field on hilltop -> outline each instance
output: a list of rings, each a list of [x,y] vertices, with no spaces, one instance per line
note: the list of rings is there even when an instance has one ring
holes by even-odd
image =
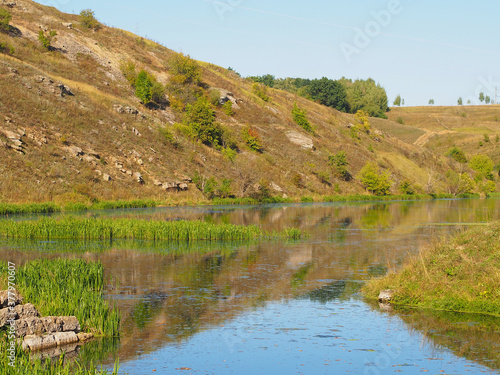
[[[197,62],[184,55],[124,30],[103,26],[87,28],[79,15],[66,14],[28,0],[19,0],[12,6],[0,5],[1,9],[13,15],[8,29],[0,33],[0,95],[0,202],[16,203],[53,201],[57,203],[146,198],[175,203],[202,202],[212,198],[241,197],[318,197],[328,195],[365,193],[368,187],[358,175],[369,162],[389,177],[390,187],[383,193],[457,193],[462,191],[448,173],[468,173],[474,178],[475,171],[445,155],[451,146],[459,146],[469,156],[486,153],[497,166],[500,162],[498,135],[500,131],[500,106],[394,108],[386,114],[390,119],[366,118],[341,112],[288,92],[271,88],[239,76],[236,72],[205,62]],[[48,47],[42,45],[40,34],[49,39],[52,31],[56,33]],[[338,156],[343,151],[347,164],[340,167]],[[493,175],[493,186],[498,192],[498,175]],[[467,192],[484,192],[479,187]]]

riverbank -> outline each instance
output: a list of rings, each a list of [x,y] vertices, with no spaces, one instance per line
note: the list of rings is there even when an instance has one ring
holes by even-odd
[[[392,195],[380,196],[365,194],[356,194],[354,195],[312,196],[304,196],[292,198],[271,197],[260,200],[249,198],[230,198],[199,201],[183,201],[169,200],[165,201],[145,199],[133,200],[100,201],[89,204],[67,202],[69,203],[57,204],[52,202],[15,204],[17,203],[0,203],[0,215],[35,214],[47,214],[61,212],[113,209],[142,208],[155,207],[188,206],[229,205],[251,205],[281,203],[336,202],[353,202],[386,201],[408,201],[442,199],[463,198],[479,198],[478,194],[461,195],[456,197],[450,194],[434,194]],[[491,197],[500,197],[500,194],[498,194]]]
[[[82,332],[91,332],[96,336],[115,337],[119,336],[120,315],[118,310],[110,307],[103,297],[104,285],[103,265],[99,262],[88,262],[78,259],[56,259],[54,260],[37,260],[31,261],[20,267],[9,262],[9,272],[7,272],[7,263],[0,264],[0,288],[6,289],[13,284],[25,301],[32,303],[42,316],[75,316],[80,323]],[[12,346],[12,339],[3,328],[0,332],[0,375],[7,374],[108,374],[117,374],[117,365],[113,372],[108,372],[91,363],[86,365],[73,364],[62,360],[47,361],[31,358],[29,353],[23,351],[20,346],[15,346],[15,359],[9,358],[7,349]]]
[[[386,289],[394,289],[394,296],[391,302],[395,305],[411,306],[428,309],[472,313],[487,314],[500,317],[500,292],[498,288],[500,284],[500,222],[495,222],[483,226],[473,227],[453,237],[434,244],[422,250],[405,264],[401,270],[395,273],[391,273],[381,278],[368,281],[363,288],[363,292],[368,299],[376,299],[380,291]]]

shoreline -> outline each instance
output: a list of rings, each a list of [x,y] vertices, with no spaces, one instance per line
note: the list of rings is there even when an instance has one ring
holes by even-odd
[[[22,214],[46,214],[64,212],[75,212],[99,210],[142,208],[187,207],[196,207],[226,205],[235,205],[233,206],[291,203],[339,203],[413,201],[420,201],[444,199],[477,199],[482,198],[477,194],[473,194],[454,196],[450,194],[438,194],[392,195],[380,196],[365,194],[355,194],[351,195],[317,196],[307,196],[288,198],[273,197],[261,200],[249,198],[231,198],[210,200],[197,202],[189,201],[164,201],[149,199],[117,200],[115,201],[100,201],[88,204],[71,202],[59,204],[53,202],[31,203],[0,203],[0,216],[4,216]],[[496,193],[490,195],[484,198],[499,198],[500,194]]]

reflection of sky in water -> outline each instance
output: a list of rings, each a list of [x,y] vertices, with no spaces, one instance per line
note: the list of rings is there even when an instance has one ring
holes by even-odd
[[[121,370],[129,374],[165,373],[175,373],[177,369],[191,369],[187,373],[218,374],[331,374],[345,373],[364,374],[385,374],[399,372],[406,374],[436,373],[458,374],[495,373],[482,366],[450,354],[448,350],[436,348],[424,343],[422,335],[417,333],[410,334],[404,323],[398,318],[376,312],[357,299],[337,300],[322,304],[302,299],[293,299],[268,305],[245,313],[219,327],[196,334],[189,341],[168,345],[152,353],[141,356],[131,363],[122,363]]]
[[[176,369],[192,368],[178,373],[226,374],[281,373],[352,373],[381,374],[397,372],[412,373],[476,373],[486,369],[450,354],[449,350],[433,349],[429,343],[422,345],[422,334],[415,329],[411,335],[400,318],[373,311],[356,296],[362,281],[398,268],[407,257],[430,240],[455,231],[457,226],[441,226],[442,223],[468,223],[479,222],[500,217],[500,199],[476,200],[346,204],[269,205],[262,207],[188,207],[88,212],[74,215],[128,217],[162,220],[195,219],[244,225],[257,224],[269,231],[297,225],[311,236],[305,240],[294,242],[268,241],[245,244],[210,243],[170,244],[141,241],[84,242],[72,241],[22,241],[0,240],[1,255],[20,265],[31,258],[69,256],[102,261],[109,286],[107,298],[121,310],[123,327],[118,353],[122,370],[131,374],[177,373]],[[499,336],[490,336],[491,346],[500,344]],[[486,361],[491,358],[485,355],[477,359]]]

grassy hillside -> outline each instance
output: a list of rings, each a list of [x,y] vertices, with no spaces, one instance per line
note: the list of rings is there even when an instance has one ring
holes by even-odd
[[[181,85],[172,74],[172,60],[180,55],[165,47],[122,30],[103,26],[96,31],[82,27],[79,16],[63,13],[28,0],[18,0],[13,8],[0,6],[12,14],[10,31],[0,33],[0,42],[13,47],[14,53],[0,52],[0,201],[12,203],[51,201],[88,203],[97,200],[131,199],[144,198],[181,203],[205,201],[212,191],[239,197],[269,195],[293,197],[364,193],[365,188],[356,176],[364,165],[371,161],[391,175],[391,193],[399,193],[399,184],[406,180],[416,192],[448,193],[449,182],[443,177],[448,170],[461,170],[458,163],[444,156],[444,150],[452,143],[465,142],[470,153],[488,127],[490,135],[500,132],[490,108],[476,107],[443,108],[396,109],[388,113],[390,120],[370,119],[371,128],[366,131],[356,118],[283,91],[255,86],[251,80],[239,77],[235,72],[200,61],[201,81],[200,85]],[[175,125],[186,120],[186,104],[192,104],[198,95],[213,101],[216,118],[236,153],[206,145],[186,134],[186,126]],[[170,103],[153,109],[141,103],[119,67],[128,62],[152,74],[168,90]],[[450,126],[441,115],[430,111],[450,112],[451,117],[466,128],[475,129],[473,143],[465,130],[454,130],[453,137],[446,132],[423,142],[421,137],[430,131],[438,133],[448,129],[438,125],[427,127],[428,118],[436,118]],[[347,181],[328,163],[329,157],[341,151],[346,153],[349,173],[353,178]],[[294,122],[292,112],[295,103],[304,110],[314,132],[308,132]],[[245,128],[260,137],[263,149],[259,153],[249,148],[243,134]],[[41,29],[47,35],[52,31],[58,33],[50,50],[42,46],[37,38]],[[483,147],[496,163],[500,162],[495,137],[490,136],[491,142]],[[233,101],[232,116],[216,101],[219,96]],[[164,189],[158,184],[187,183],[187,190]],[[405,126],[394,122],[398,115],[404,118]],[[190,181],[194,178],[205,194]],[[468,113],[466,117],[453,112],[457,110]]]

